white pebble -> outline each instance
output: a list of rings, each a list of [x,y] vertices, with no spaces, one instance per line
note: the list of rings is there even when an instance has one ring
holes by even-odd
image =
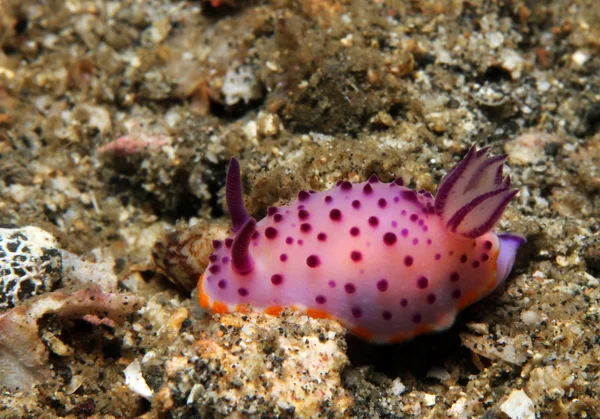
[[[394,396],[398,396],[403,393],[406,389],[405,385],[403,384],[399,378],[396,378],[392,383],[391,387],[391,391]]]
[[[538,313],[534,311],[530,310],[526,311],[521,314],[521,321],[527,325],[536,325],[542,322],[543,321],[543,317]]]
[[[500,406],[500,410],[502,411],[512,419],[535,419],[535,411],[533,402],[523,390],[513,390],[506,401]]]

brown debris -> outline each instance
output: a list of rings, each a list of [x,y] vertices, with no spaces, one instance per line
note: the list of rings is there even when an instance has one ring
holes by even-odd
[[[52,314],[64,320],[84,317],[92,315],[94,319],[101,318],[108,318],[115,322],[122,323],[127,315],[136,310],[139,305],[139,299],[130,295],[105,293],[98,288],[89,288],[78,291],[59,290],[33,298],[0,316],[0,387],[7,387],[13,389],[29,389],[35,384],[49,379],[48,361],[49,353],[44,343],[39,336],[38,321],[44,316]],[[55,339],[55,345],[61,344]],[[73,353],[64,353],[65,356]]]

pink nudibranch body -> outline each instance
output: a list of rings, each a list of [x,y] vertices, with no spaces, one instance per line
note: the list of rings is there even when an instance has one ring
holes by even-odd
[[[518,191],[510,188],[510,178],[503,178],[502,171],[505,156],[487,157],[488,150],[472,147],[464,159],[443,178],[435,198],[429,192],[407,189],[400,178],[390,183],[382,183],[374,176],[362,183],[339,182],[334,188],[323,192],[301,191],[297,200],[285,206],[269,208],[267,217],[257,223],[247,213],[243,205],[238,161],[232,158],[227,179],[227,205],[232,218],[234,236],[224,242],[216,241],[207,271],[201,276],[198,286],[200,304],[206,309],[221,313],[249,309],[278,315],[286,306],[314,317],[335,319],[361,338],[377,342],[399,342],[427,332],[449,328],[460,310],[490,293],[505,280],[512,268],[517,250],[526,240],[513,234],[496,234],[492,230],[505,208]]]

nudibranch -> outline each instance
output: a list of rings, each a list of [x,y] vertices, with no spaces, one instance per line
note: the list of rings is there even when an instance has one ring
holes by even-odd
[[[247,213],[243,201],[238,160],[231,158],[226,181],[227,207],[232,220],[232,238],[213,242],[214,251],[209,257],[209,265],[198,281],[198,295],[201,306],[215,313],[252,310],[278,315],[287,307],[313,317],[335,319],[361,338],[376,342],[401,342],[424,333],[446,329],[452,325],[458,311],[488,295],[506,279],[513,266],[517,250],[526,240],[516,234],[495,234],[493,229],[508,204],[519,191],[511,188],[509,177],[503,177],[504,155],[489,157],[489,148],[476,149],[474,145],[465,157],[442,179],[435,198],[430,192],[410,190],[400,177],[390,183],[383,183],[374,175],[364,182],[339,181],[334,188],[322,192],[300,191],[296,200],[284,206],[267,208],[267,217],[258,222]]]

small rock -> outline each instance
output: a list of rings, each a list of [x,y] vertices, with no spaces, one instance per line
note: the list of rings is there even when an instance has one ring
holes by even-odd
[[[513,140],[506,143],[505,150],[508,154],[510,163],[516,165],[523,166],[537,163],[546,160],[545,148],[550,144],[556,144],[560,145],[562,141],[559,137],[553,134],[538,132],[532,132],[523,134]]]
[[[427,377],[431,378],[435,378],[441,381],[443,381],[447,380],[451,377],[449,372],[446,370],[440,367],[434,366],[427,373]]]
[[[538,313],[534,311],[530,310],[526,311],[521,314],[521,321],[527,325],[536,325],[542,322],[543,321],[543,317]]]
[[[436,403],[436,396],[433,394],[426,393],[424,396],[424,404],[429,407],[434,406]]]
[[[489,325],[486,323],[480,323],[470,322],[466,324],[466,325],[469,330],[479,335],[488,335],[489,333]]]
[[[502,67],[510,73],[512,80],[518,80],[522,73],[524,65],[524,61],[520,54],[515,51],[511,49],[506,49],[501,52],[500,57],[500,62]]]
[[[22,228],[14,227],[0,228],[0,310],[11,308],[17,305],[26,299],[56,289],[61,280],[62,260],[60,253],[57,247],[57,241],[51,234],[37,227],[27,226]]]
[[[262,97],[262,90],[251,67],[249,66],[241,66],[236,68],[232,67],[227,71],[223,85],[221,90],[225,100],[225,103],[230,106],[242,101],[247,104],[252,100],[258,99]]]
[[[591,56],[589,52],[589,51],[581,49],[575,52],[571,57],[572,62],[576,65],[576,66],[581,67],[588,61]]]
[[[512,419],[535,419],[535,411],[533,402],[523,390],[513,390],[506,401],[500,406],[500,410],[510,417]]]
[[[399,378],[396,378],[392,383],[391,387],[391,391],[394,396],[398,396],[403,393],[406,389],[405,385],[403,384]]]
[[[153,395],[153,391],[149,387],[141,373],[141,369],[140,362],[136,359],[124,370],[125,380],[125,384],[134,392],[145,398],[149,398]]]

